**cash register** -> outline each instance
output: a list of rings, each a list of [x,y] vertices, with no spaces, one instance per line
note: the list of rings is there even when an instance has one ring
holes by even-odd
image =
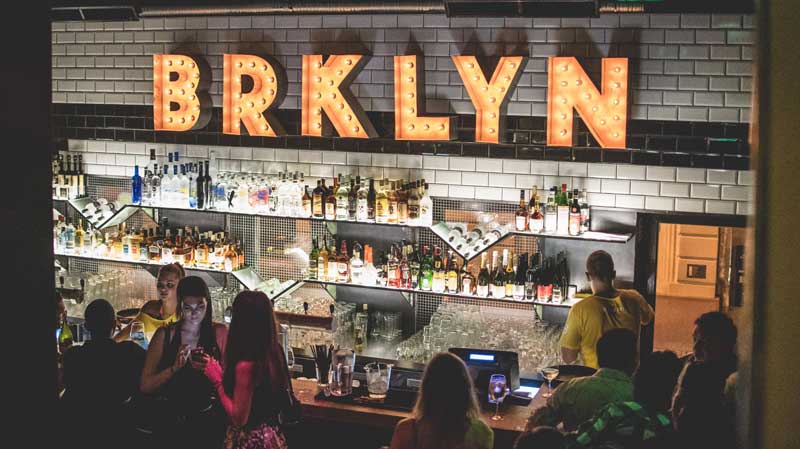
[[[521,387],[520,382],[518,356],[516,352],[465,348],[450,348],[449,351],[463,360],[479,394],[479,399],[484,405],[488,400],[489,379],[492,374],[504,374],[507,380],[507,385],[513,393]],[[530,398],[522,397],[512,393],[506,400],[507,402],[520,405],[526,405],[530,402]]]

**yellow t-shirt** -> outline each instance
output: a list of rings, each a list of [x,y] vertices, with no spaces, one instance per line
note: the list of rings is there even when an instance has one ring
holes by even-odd
[[[156,318],[142,311],[136,316],[135,320],[138,320],[142,322],[144,326],[144,330],[148,341],[150,341],[158,328],[165,326],[177,321],[177,316],[174,314],[164,319]]]
[[[606,298],[598,296],[592,296],[580,301],[573,306],[569,313],[563,334],[560,340],[561,347],[580,351],[584,365],[599,369],[597,358],[596,347],[597,342],[606,331],[617,328],[624,328],[629,329],[635,333],[638,341],[641,326],[649,324],[655,315],[652,308],[636,290],[618,290],[619,295],[613,298]]]

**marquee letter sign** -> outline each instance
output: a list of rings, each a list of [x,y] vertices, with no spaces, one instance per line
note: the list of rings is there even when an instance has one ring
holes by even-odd
[[[223,133],[240,135],[240,122],[244,123],[248,133],[252,136],[268,136],[273,137],[285,135],[285,131],[270,110],[276,108],[282,101],[286,91],[286,77],[281,67],[273,60],[266,60],[257,56],[236,54],[224,54],[223,106]],[[247,93],[242,93],[242,76],[251,77],[253,84],[252,90]]]
[[[573,108],[577,109],[593,136],[603,148],[625,148],[626,140],[627,94],[628,87],[627,78],[628,58],[602,58],[602,94],[598,91],[586,73],[574,57],[550,57],[549,62],[547,133],[547,144],[551,146],[572,146]]]
[[[453,140],[456,136],[456,117],[451,116],[427,117],[423,116],[425,108],[424,91],[424,71],[420,66],[415,55],[394,56],[394,84],[395,106],[395,140]]]
[[[210,120],[211,115],[207,105],[210,105],[210,98],[206,91],[210,82],[210,71],[204,65],[202,73],[200,63],[187,55],[167,54],[162,55],[156,54],[153,58],[154,67],[153,72],[154,130],[163,131],[184,131],[204,128]]]
[[[349,85],[366,62],[367,58],[362,55],[331,55],[323,65],[322,55],[303,55],[302,60],[302,98],[301,127],[303,136],[316,136],[329,135],[329,129],[322,115],[323,111],[341,137],[365,138],[376,137],[377,133],[367,117],[363,109],[348,89]]]
[[[521,56],[502,57],[494,71],[491,81],[487,83],[485,76],[474,56],[453,56],[452,58],[476,110],[476,135],[475,140],[478,142],[499,143],[505,129],[504,116],[510,92],[514,89],[521,74],[521,69],[525,58]]]

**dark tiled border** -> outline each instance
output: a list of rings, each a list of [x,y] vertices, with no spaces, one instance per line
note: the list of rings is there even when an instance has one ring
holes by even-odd
[[[506,135],[509,144],[484,144],[473,142],[475,121],[474,115],[459,115],[458,141],[448,142],[393,141],[393,113],[369,112],[369,117],[381,137],[369,140],[325,137],[308,137],[299,135],[300,110],[280,110],[278,116],[290,136],[275,138],[222,134],[221,108],[215,108],[208,126],[202,130],[186,132],[153,132],[153,112],[151,106],[70,104],[56,103],[51,106],[54,138],[94,139],[182,144],[262,147],[402,154],[428,154],[475,157],[532,159],[569,161],[625,163],[687,167],[749,169],[749,124],[630,120],[628,126],[627,150],[602,150],[581,120],[575,120],[574,147],[546,147],[546,117],[508,117]]]

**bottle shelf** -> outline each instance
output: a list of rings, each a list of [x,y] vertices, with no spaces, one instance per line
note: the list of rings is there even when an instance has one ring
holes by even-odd
[[[535,237],[557,239],[562,239],[597,242],[610,243],[626,243],[633,238],[634,234],[632,233],[608,233],[596,231],[588,231],[582,234],[576,236],[567,234],[553,233],[537,233],[526,231],[515,231],[517,230],[509,232],[510,235],[530,237]]]
[[[503,303],[538,305],[552,307],[570,308],[574,302],[568,303],[559,303],[536,301],[520,301],[509,298],[494,298],[490,296],[486,297],[475,295],[468,295],[459,293],[443,292],[439,292],[417,289],[410,289],[387,286],[374,286],[358,284],[324,281],[313,279],[304,279],[299,283],[320,284],[318,285],[360,288],[366,289],[390,291],[404,293],[428,294],[437,296],[459,298],[488,301]]]
[[[260,277],[252,267],[246,267],[238,270],[228,271],[217,269],[192,266],[193,267],[184,266],[184,270],[223,274],[230,274],[247,288],[252,290],[256,288],[261,281]],[[159,267],[166,264],[157,262],[120,259],[116,258],[95,256],[82,254],[68,253],[60,251],[56,251],[53,255],[63,257],[118,263],[139,266],[155,266]]]

